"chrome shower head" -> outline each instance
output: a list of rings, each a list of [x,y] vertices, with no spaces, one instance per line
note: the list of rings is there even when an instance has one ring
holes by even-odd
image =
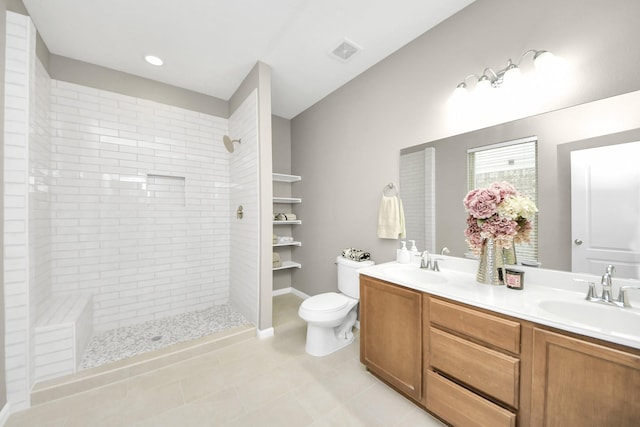
[[[234,139],[232,140],[229,136],[225,135],[224,134],[223,141],[225,146],[229,153],[233,153],[234,152],[234,148],[233,143],[236,142],[239,144],[241,143],[241,139]]]

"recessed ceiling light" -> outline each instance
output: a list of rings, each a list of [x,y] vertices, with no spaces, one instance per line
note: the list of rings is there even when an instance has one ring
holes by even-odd
[[[160,58],[156,56],[152,55],[147,55],[146,54],[145,59],[149,64],[156,66],[162,66],[163,64],[163,60]]]

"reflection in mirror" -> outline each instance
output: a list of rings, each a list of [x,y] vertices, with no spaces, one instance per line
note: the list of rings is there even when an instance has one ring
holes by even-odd
[[[506,181],[515,187],[518,192],[532,200],[537,206],[537,176],[536,159],[537,137],[529,137],[509,142],[467,149],[468,177],[468,191],[478,188],[488,187],[491,183]],[[538,243],[537,222],[534,218],[528,243],[515,243],[516,259],[529,265],[536,265],[538,258]]]
[[[572,271],[603,272],[609,264],[616,266],[616,276],[640,278],[640,169],[637,164],[640,157],[640,141],[623,144],[573,151],[571,157],[572,241]]]
[[[537,186],[536,204],[539,210],[537,221],[538,259],[544,268],[572,271],[572,250],[574,245],[571,200],[571,153],[579,150],[617,145],[640,140],[640,116],[636,113],[640,107],[640,91],[637,91],[465,133],[402,149],[400,153],[400,187],[404,205],[416,203],[415,217],[407,215],[407,239],[416,239],[419,250],[438,251],[445,246],[449,248],[452,256],[464,257],[468,250],[464,236],[466,217],[462,201],[468,191],[467,152],[475,148],[518,139],[528,135],[537,135]],[[593,225],[600,235],[607,235],[616,224],[606,221]],[[622,214],[638,220],[639,214],[625,210]],[[615,168],[608,166],[608,176],[616,178]],[[612,210],[620,204],[600,204]],[[430,150],[429,161],[425,161],[425,148]],[[602,275],[599,270],[592,273]],[[420,191],[417,196],[412,191]]]
[[[431,253],[436,253],[435,228],[435,149],[428,147],[400,156],[400,188],[402,192],[402,200],[405,217],[405,227],[408,232],[407,236],[412,239],[420,250],[426,250]]]

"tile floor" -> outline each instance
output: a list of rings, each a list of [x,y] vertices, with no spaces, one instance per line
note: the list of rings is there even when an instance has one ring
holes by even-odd
[[[289,294],[274,298],[274,315],[275,337],[263,340],[251,339],[144,374],[100,388],[31,408],[12,415],[5,427],[125,427],[150,427],[263,426],[292,427],[301,426],[434,427],[443,425],[368,373],[359,362],[359,346],[357,342],[329,356],[317,359],[304,353],[306,326],[296,315],[301,299]]]
[[[158,349],[165,348],[175,344],[196,339],[214,333],[249,323],[243,316],[230,305],[225,304],[214,306],[208,309],[190,312],[145,322],[140,324],[121,327],[94,335],[88,344],[80,364],[80,369],[92,368]]]

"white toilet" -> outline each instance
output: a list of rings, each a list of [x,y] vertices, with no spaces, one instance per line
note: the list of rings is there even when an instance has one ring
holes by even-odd
[[[357,307],[359,300],[359,278],[358,269],[374,265],[374,261],[366,261],[358,262],[337,256],[338,286],[340,293],[330,292],[313,296],[304,300],[299,309],[298,315],[308,323],[305,349],[308,354],[315,356],[324,356],[334,352],[350,344],[354,338],[352,330],[357,318]]]

